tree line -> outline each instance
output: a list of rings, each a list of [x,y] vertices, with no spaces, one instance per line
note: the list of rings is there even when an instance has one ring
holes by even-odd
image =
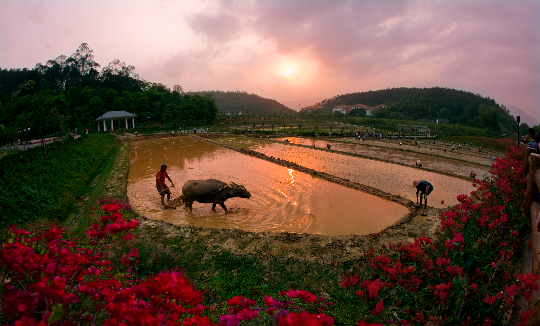
[[[160,83],[154,83],[146,81],[136,74],[134,67],[118,60],[114,60],[99,71],[100,65],[94,61],[93,52],[85,42],[69,57],[62,55],[43,64],[39,63],[32,69],[0,69],[0,131],[3,142],[19,138],[22,131],[26,137],[37,137],[75,129],[98,129],[94,119],[108,111],[128,111],[137,115],[136,123],[154,123],[183,124],[187,126],[198,124],[209,124],[216,118],[218,111],[212,95],[184,94],[181,86],[175,85],[172,90]]]
[[[325,108],[311,114],[326,114],[337,105],[347,105],[364,104],[372,107],[383,104],[388,105],[384,108],[379,108],[372,110],[372,116],[376,118],[415,120],[422,119],[434,121],[439,118],[448,119],[450,123],[482,128],[494,131],[514,131],[516,124],[514,118],[505,107],[498,104],[493,99],[469,92],[447,88],[436,87],[430,88],[408,88],[402,87],[373,91],[352,93],[339,95],[322,101],[321,105]],[[363,111],[360,109],[351,111],[350,116],[363,116]]]

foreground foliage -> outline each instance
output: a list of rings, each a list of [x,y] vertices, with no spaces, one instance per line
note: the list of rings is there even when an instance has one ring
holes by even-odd
[[[265,295],[262,307],[253,300],[240,295],[229,299],[219,307],[215,304],[208,308],[202,304],[203,293],[197,289],[178,271],[163,272],[140,280],[133,270],[139,264],[140,254],[136,247],[120,256],[121,264],[113,264],[108,254],[120,242],[134,241],[133,230],[140,222],[125,217],[121,210],[129,210],[129,206],[107,203],[101,207],[106,214],[96,219],[87,232],[87,237],[80,239],[69,239],[61,226],[38,227],[31,231],[11,227],[7,228],[8,240],[0,251],[0,262],[5,288],[2,294],[3,302],[4,322],[16,325],[83,324],[126,325],[214,325],[208,314],[218,320],[220,325],[238,325],[241,321],[259,320],[266,323],[282,325],[298,325],[309,323],[316,325],[332,325],[335,319],[322,313],[307,312],[325,305],[325,301],[307,291],[295,290],[281,291],[278,300]]]

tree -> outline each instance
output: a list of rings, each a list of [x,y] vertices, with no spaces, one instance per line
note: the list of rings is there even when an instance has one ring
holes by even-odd
[[[183,93],[183,88],[179,85],[174,85],[173,88],[173,92],[178,93],[178,94]]]
[[[476,123],[484,128],[488,128],[489,130],[498,131],[500,130],[499,115],[498,109],[494,107],[487,106],[482,104],[478,109],[479,113],[475,120]]]
[[[125,62],[120,62],[120,60],[119,59],[115,59],[102,69],[101,74],[105,76],[110,75],[114,75],[133,78],[138,79],[139,77],[135,72],[134,74],[135,68],[135,67],[130,65],[126,65]]]
[[[101,66],[95,62],[93,54],[93,50],[90,49],[87,43],[82,43],[80,47],[76,51],[76,52],[71,55],[69,59],[67,59],[67,63],[72,63],[79,73],[81,75],[85,75],[89,73],[91,69],[97,68]]]
[[[353,108],[348,114],[348,116],[363,117],[367,116],[366,115],[366,110],[362,108]]]
[[[124,111],[125,109],[124,104],[121,98],[120,97],[116,97],[118,98],[115,98],[112,104],[112,110],[115,111]]]
[[[18,85],[17,89],[16,96],[22,96],[31,95],[36,93],[37,83],[33,80],[29,80],[19,85]]]
[[[437,117],[443,118],[447,118],[451,115],[450,111],[446,108],[442,108],[442,109],[438,111],[437,115],[439,116]]]

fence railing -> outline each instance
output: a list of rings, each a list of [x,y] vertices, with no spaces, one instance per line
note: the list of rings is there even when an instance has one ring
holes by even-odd
[[[526,241],[532,241],[532,247],[530,252],[525,252],[522,266],[520,273],[538,272],[540,269],[540,232],[539,228],[540,208],[540,155],[536,154],[536,150],[526,146],[525,144],[520,144],[526,177],[527,185],[524,201],[524,213],[526,217],[530,219],[532,232],[530,236]],[[535,290],[530,301],[526,304],[523,299],[519,300],[517,310],[526,310],[535,309],[534,313],[527,325],[537,325],[540,320],[540,304],[536,304],[540,299],[540,290]]]

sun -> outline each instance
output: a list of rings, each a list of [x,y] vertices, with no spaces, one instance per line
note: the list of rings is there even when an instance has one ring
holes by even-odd
[[[287,68],[285,72],[287,73],[285,74],[291,74],[292,73],[292,69],[291,68]]]

